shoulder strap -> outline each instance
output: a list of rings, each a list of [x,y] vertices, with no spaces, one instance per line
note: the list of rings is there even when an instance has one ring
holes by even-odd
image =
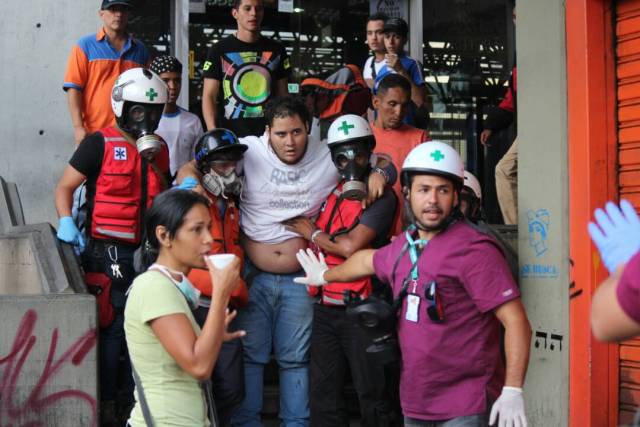
[[[132,370],[135,384],[138,392],[138,397],[145,422],[147,427],[154,427],[155,425],[149,409],[148,403],[147,403],[144,391],[141,380],[135,368],[131,362]]]
[[[160,181],[163,190],[169,189],[169,185],[166,179],[164,174],[162,173],[157,165],[154,159],[154,161],[150,163],[150,165],[158,177]],[[176,175],[174,176],[177,176],[177,172],[176,170]],[[172,180],[176,178],[172,177]]]
[[[375,54],[372,58],[370,67],[373,80],[375,80],[377,76],[377,73],[375,67]]]
[[[211,378],[207,380],[200,383],[200,385],[204,394],[208,409],[210,422],[212,427],[217,427],[218,425],[217,412],[213,395],[213,390]]]

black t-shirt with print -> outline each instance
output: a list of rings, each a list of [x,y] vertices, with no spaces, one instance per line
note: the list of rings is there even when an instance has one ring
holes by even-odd
[[[279,42],[262,36],[256,43],[246,43],[233,36],[228,36],[208,49],[206,60],[203,64],[203,77],[220,81],[219,101],[218,105],[217,124],[233,131],[239,137],[250,135],[262,135],[265,128],[265,123],[263,111],[266,102],[275,95],[275,85],[278,80],[288,77],[290,70],[290,61],[285,49]]]

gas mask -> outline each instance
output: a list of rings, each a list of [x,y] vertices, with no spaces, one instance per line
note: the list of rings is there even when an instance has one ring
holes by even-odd
[[[164,105],[158,104],[151,104],[135,103],[126,101],[124,105],[124,111],[122,117],[117,120],[120,128],[136,138],[136,146],[139,154],[148,159],[153,158],[161,149],[161,142],[158,136],[154,134],[160,121],[164,107]]]
[[[221,196],[226,199],[230,197],[235,198],[240,197],[242,191],[243,183],[242,177],[237,174],[235,167],[225,174],[218,174],[212,169],[202,177],[202,184],[205,189],[212,194],[217,197]]]
[[[341,177],[344,181],[342,189],[342,194],[344,198],[355,200],[363,200],[367,194],[366,179],[371,169],[370,161],[371,159],[371,150],[363,144],[355,143],[347,143],[331,147],[331,151],[332,159]]]

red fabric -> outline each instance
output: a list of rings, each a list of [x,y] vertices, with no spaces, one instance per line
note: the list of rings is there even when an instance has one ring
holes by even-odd
[[[338,202],[342,187],[341,183],[331,194],[328,198],[319,215],[316,224],[321,230],[333,234],[339,231],[349,229],[355,224],[360,217],[363,211],[361,202],[357,200],[342,199],[331,220],[331,215],[335,207]],[[322,303],[326,305],[343,305],[332,303],[325,298],[343,301],[344,291],[352,291],[360,295],[363,299],[369,296],[372,290],[370,278],[349,282],[333,282],[321,287],[308,287],[309,295],[315,296],[322,291]],[[331,253],[323,252],[328,267],[332,268],[341,264],[345,261],[345,258]],[[330,220],[332,221],[328,228],[327,227]],[[317,248],[316,253],[321,249]]]
[[[226,209],[225,214],[224,221],[220,218],[219,209],[214,201],[209,209],[212,222],[211,223],[210,232],[213,239],[213,243],[209,255],[228,253],[233,253],[242,260],[244,255],[242,249],[239,244],[239,235],[240,231],[239,220],[239,212],[237,208],[233,203],[229,202]],[[211,298],[213,288],[210,276],[208,270],[198,269],[192,269],[187,277],[195,287],[200,290],[203,295]],[[234,307],[239,308],[245,306],[248,301],[248,290],[245,282],[241,278],[231,296],[231,303]],[[215,196],[209,194],[209,197],[215,200]]]
[[[104,152],[101,169],[96,181],[96,187],[91,226],[91,234],[93,238],[115,240],[139,245],[141,236],[140,207],[142,194],[141,187],[141,159],[135,146],[127,141],[117,129],[110,127],[100,130],[105,140]],[[147,210],[151,205],[153,200],[162,190],[162,179],[149,163],[147,174]],[[162,149],[156,158],[155,163],[158,170],[162,173],[168,171],[168,148],[162,143]]]
[[[105,328],[111,325],[111,324],[115,318],[114,310],[110,300],[111,282],[110,278],[106,274],[102,273],[91,272],[84,275],[84,281],[89,292],[96,297],[98,312],[99,328]]]
[[[515,104],[514,100],[515,98],[514,94],[517,93],[517,68],[514,67],[512,73],[511,85],[507,89],[504,98],[499,105],[499,108],[512,112],[515,112]]]

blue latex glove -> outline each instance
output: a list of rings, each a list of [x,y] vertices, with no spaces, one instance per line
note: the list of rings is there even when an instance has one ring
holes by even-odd
[[[605,205],[606,213],[601,209],[596,209],[595,214],[596,223],[591,222],[588,227],[589,233],[592,239],[600,252],[601,258],[609,272],[613,273],[619,265],[628,262],[633,255],[640,250],[640,220],[632,205],[626,200],[622,200],[620,204],[620,208],[610,201]]]
[[[184,178],[181,184],[177,185],[175,189],[187,190],[191,190],[197,186],[199,185],[199,181],[195,178],[191,176],[187,176],[189,177]]]
[[[71,217],[69,216],[64,216],[59,219],[59,223],[58,227],[57,236],[60,240],[71,244],[78,247],[80,250],[80,252],[84,252],[85,244],[84,238]]]

